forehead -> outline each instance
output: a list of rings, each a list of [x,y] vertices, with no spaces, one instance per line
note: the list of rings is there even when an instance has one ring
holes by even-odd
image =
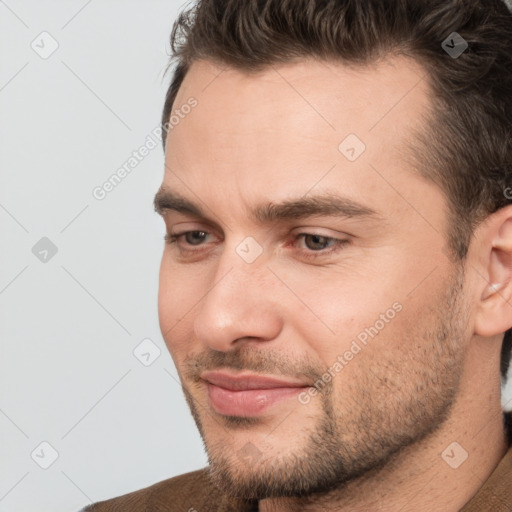
[[[414,129],[421,129],[423,115],[429,108],[429,91],[424,69],[411,58],[393,57],[365,66],[348,66],[341,63],[304,60],[293,63],[276,65],[251,73],[203,61],[194,62],[186,76],[174,102],[173,113],[194,98],[198,105],[169,130],[166,147],[166,172],[164,183],[171,185],[184,194],[190,191],[204,195],[247,194],[250,189],[252,197],[282,199],[289,195],[301,195],[314,188],[323,188],[322,192],[340,186],[357,200],[376,193],[391,172],[395,181],[418,180],[402,159],[404,145]]]
[[[325,130],[325,136],[334,131],[342,132],[348,127],[362,134],[376,129],[378,125],[388,125],[401,119],[404,113],[414,115],[409,106],[416,105],[415,111],[419,111],[428,104],[429,91],[426,70],[415,60],[404,56],[390,56],[366,65],[358,65],[339,62],[305,59],[290,63],[272,65],[261,70],[249,72],[202,60],[192,64],[181,86],[174,103],[174,109],[178,108],[192,96],[198,98],[201,108],[197,110],[200,116],[206,118],[223,110],[223,117],[209,120],[215,126],[232,126],[238,129],[249,128],[257,123],[276,127],[296,121],[309,119],[311,124],[295,128],[310,132]],[[251,118],[243,118],[243,113],[251,113]]]

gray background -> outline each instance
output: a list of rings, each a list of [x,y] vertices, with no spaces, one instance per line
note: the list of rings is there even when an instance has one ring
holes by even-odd
[[[0,1],[0,224],[4,241],[0,255],[0,512],[74,511],[92,501],[118,495],[206,465],[202,443],[176,379],[176,372],[159,331],[157,311],[158,266],[163,246],[164,223],[152,210],[152,199],[163,177],[163,153],[159,144],[101,201],[94,198],[91,191],[109,178],[139,148],[158,125],[168,78],[162,79],[168,59],[170,30],[181,2],[129,0]],[[162,354],[147,367],[133,355],[134,347],[149,337]],[[31,250],[42,236],[50,239],[59,251],[43,263]],[[39,444],[46,440],[58,453],[58,459],[46,470],[39,466],[51,461],[52,450]],[[53,42],[42,31],[47,31],[60,47],[48,57]],[[31,48],[32,41],[45,58]]]
[[[207,464],[199,435],[179,387],[175,369],[160,334],[157,313],[158,266],[163,245],[164,225],[152,210],[152,200],[163,176],[163,155],[159,144],[101,201],[93,198],[93,188],[100,186],[140,148],[158,125],[168,77],[164,80],[170,30],[181,2],[170,0],[66,0],[58,1],[0,0],[0,223],[4,241],[0,257],[0,512],[75,511],[90,502],[119,495]],[[53,256],[50,244],[40,239],[47,237],[58,250]],[[510,384],[504,401],[512,397]]]

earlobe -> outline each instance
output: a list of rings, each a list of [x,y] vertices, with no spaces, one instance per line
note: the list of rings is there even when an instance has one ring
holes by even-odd
[[[487,337],[502,333],[512,327],[512,209],[508,207],[495,213],[485,225],[486,234],[481,239],[481,249],[483,253],[484,272],[479,275],[484,279],[475,320],[475,333]]]
[[[482,293],[481,300],[487,300],[494,294],[506,293],[505,288],[511,282],[512,264],[512,238],[511,238],[509,247],[500,242],[499,239],[495,239],[491,244],[490,252],[487,258],[487,271],[486,276],[488,280]]]
[[[502,288],[503,288],[503,284],[501,283],[495,283],[490,285],[484,290],[484,291],[482,295],[481,300],[485,300],[491,296],[493,294],[497,292]]]

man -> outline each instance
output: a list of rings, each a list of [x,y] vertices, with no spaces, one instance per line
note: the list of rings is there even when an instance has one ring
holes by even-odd
[[[159,307],[160,325],[209,458],[208,467],[90,507],[84,510],[233,511],[510,511],[512,507],[512,463],[510,415],[501,409],[501,380],[506,378],[511,348],[512,305],[512,17],[503,0],[267,0],[263,1],[203,0],[181,15],[172,32],[172,46],[177,63],[164,108],[166,171],[154,205],[165,221],[167,234],[160,275]]]

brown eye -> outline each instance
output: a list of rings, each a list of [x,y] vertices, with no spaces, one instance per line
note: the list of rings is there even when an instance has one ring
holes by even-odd
[[[332,238],[328,237],[319,235],[311,234],[304,234],[304,242],[306,247],[311,250],[316,251],[322,250],[327,248],[331,246],[336,241]]]
[[[186,233],[185,232],[184,236],[186,243],[190,245],[199,245],[204,241],[207,236],[207,233],[203,231],[190,231]]]

